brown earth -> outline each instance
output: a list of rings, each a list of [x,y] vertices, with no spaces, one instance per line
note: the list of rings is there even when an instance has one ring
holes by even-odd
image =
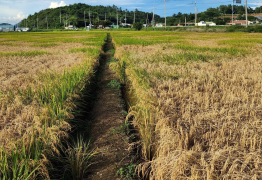
[[[97,151],[104,151],[93,158],[94,163],[90,167],[90,174],[87,179],[90,180],[111,180],[121,179],[116,174],[118,170],[126,164],[130,163],[129,153],[128,149],[129,145],[128,141],[129,139],[120,127],[121,125],[125,124],[125,117],[123,113],[125,109],[120,89],[108,87],[107,84],[113,80],[117,80],[116,74],[110,69],[108,64],[106,64],[102,76],[101,81],[99,85],[100,89],[97,96],[97,100],[91,113],[92,127],[90,135],[92,141],[91,145],[91,149],[96,148]],[[111,56],[111,52],[106,52],[106,63],[110,61]],[[107,45],[107,49],[111,48],[113,44],[109,43]]]

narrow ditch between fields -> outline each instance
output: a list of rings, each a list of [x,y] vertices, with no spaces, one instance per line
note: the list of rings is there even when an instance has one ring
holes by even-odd
[[[90,146],[91,150],[95,148],[100,153],[92,159],[94,163],[90,167],[90,173],[87,179],[97,180],[104,179],[112,180],[120,178],[133,179],[135,176],[135,164],[133,164],[135,157],[130,148],[129,144],[132,140],[130,132],[130,126],[125,117],[127,114],[125,101],[123,99],[122,89],[117,76],[110,67],[110,61],[114,54],[113,44],[112,44],[110,35],[108,35],[108,39],[105,48],[104,62],[102,66],[101,80],[98,84],[99,89],[97,95],[96,101],[93,109],[88,118],[92,121],[92,127],[89,136],[92,142]]]
[[[117,76],[110,67],[110,63],[114,53],[114,48],[112,43],[110,34],[108,34],[107,40],[100,55],[99,65],[96,70],[95,75],[91,81],[91,85],[86,88],[83,92],[83,96],[79,101],[79,105],[74,112],[75,119],[71,122],[73,130],[70,134],[69,143],[68,140],[64,141],[62,147],[65,150],[61,150],[62,158],[51,157],[51,161],[53,165],[50,169],[51,175],[51,179],[82,179],[80,176],[84,177],[84,179],[96,180],[104,179],[108,180],[123,179],[137,179],[135,170],[136,166],[135,164],[138,158],[136,150],[130,143],[134,142],[138,136],[135,135],[136,132],[132,126],[132,119],[126,120],[128,101],[127,95],[128,89],[125,85],[120,84]],[[70,167],[75,164],[76,167],[78,163],[83,163],[82,168],[87,168],[87,173],[81,174],[80,170],[74,172]],[[78,145],[87,147],[85,152],[77,152]],[[73,149],[76,149],[71,155],[73,157],[68,157],[68,152]],[[91,157],[87,162],[83,159]],[[61,159],[68,162],[66,163],[62,162]]]

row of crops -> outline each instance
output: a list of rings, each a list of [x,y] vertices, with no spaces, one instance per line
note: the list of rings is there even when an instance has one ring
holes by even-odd
[[[155,179],[260,179],[262,164],[261,150],[262,144],[261,111],[262,103],[261,99],[262,85],[261,57],[262,35],[251,33],[204,33],[182,32],[112,32],[111,34],[116,51],[114,56],[115,60],[110,63],[111,68],[117,73],[121,82],[126,85],[129,115],[134,117],[133,122],[140,134],[141,156],[144,161],[137,168],[139,174]],[[0,147],[0,179],[23,179],[50,178],[49,172],[51,165],[48,157],[60,156],[61,150],[61,139],[66,139],[72,126],[70,124],[76,115],[74,111],[93,77],[95,68],[99,65],[98,59],[107,34],[102,32],[58,32],[54,33],[30,33],[0,34]],[[64,152],[73,156],[77,149],[82,149],[82,147],[73,148]],[[85,149],[82,154],[89,155]],[[81,172],[76,175],[81,179]]]
[[[91,79],[94,76],[95,70],[99,65],[100,54],[107,35],[104,33],[84,33],[67,32],[63,33],[30,33],[0,34],[0,65],[1,69],[0,78],[0,142],[0,179],[41,179],[50,178],[50,171],[53,167],[49,160],[51,158],[60,156],[62,148],[61,139],[67,139],[72,128],[71,124],[76,114],[74,111],[79,105],[84,94],[84,91],[88,91]],[[65,150],[63,156],[68,155],[67,160],[67,165],[72,168],[70,171],[74,172],[73,168],[70,164],[73,160],[73,156],[77,153],[81,152],[87,156],[84,144],[80,142],[81,146],[72,147]],[[84,172],[79,172],[75,178],[80,179]],[[74,148],[78,148],[77,152]]]
[[[139,130],[144,162],[138,168],[139,173],[152,179],[258,179],[262,178],[261,170],[262,166],[261,147],[262,147],[261,108],[262,75],[261,70],[261,46],[262,34],[234,33],[206,33],[172,32],[117,32],[112,34],[113,39],[116,50],[115,57],[118,61],[110,65],[115,70],[124,84],[130,89],[128,100],[130,108],[129,116],[134,116],[134,124]]]

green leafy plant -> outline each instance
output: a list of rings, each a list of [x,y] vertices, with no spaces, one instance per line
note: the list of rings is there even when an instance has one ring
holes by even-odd
[[[11,152],[7,152],[2,147],[0,150],[0,179],[6,180],[10,179],[17,180],[25,179],[24,180],[30,179],[34,179],[38,176],[38,172],[41,168],[42,173],[46,171],[46,169],[42,169],[43,162],[41,159],[43,148],[43,141],[39,138],[37,139],[33,134],[33,141],[27,147],[24,141],[20,141],[16,144],[12,144],[11,147]]]
[[[128,115],[128,112],[126,111],[122,111],[123,115],[126,116]]]
[[[64,153],[65,153],[65,157],[62,161],[65,165],[66,171],[68,171],[71,173],[72,177],[73,180],[79,180],[83,179],[86,174],[88,168],[91,164],[91,161],[90,161],[92,157],[100,153],[100,152],[92,150],[89,149],[90,141],[89,142],[85,142],[83,138],[84,137],[78,137],[76,141],[70,144],[68,144],[68,148],[65,148]]]
[[[112,63],[118,62],[117,61],[113,56],[107,64],[110,65]]]
[[[120,127],[112,129],[112,132],[110,133],[114,134],[118,134],[118,133],[122,135],[123,137],[124,135],[129,133],[129,123],[127,122],[125,123],[120,125]]]
[[[115,80],[113,80],[106,85],[111,88],[115,88],[119,89],[121,86],[121,84]]]
[[[137,166],[137,165],[130,163],[132,164],[127,164],[119,169],[117,172],[117,176],[118,175],[122,178],[128,179],[132,179],[135,178],[136,174],[135,169]]]

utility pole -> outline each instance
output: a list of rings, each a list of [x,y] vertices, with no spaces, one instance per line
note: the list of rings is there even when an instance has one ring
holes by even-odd
[[[125,27],[126,25],[126,10],[125,12]]]
[[[132,23],[135,23],[135,10],[134,13],[134,22]]]
[[[38,28],[38,14],[37,16],[37,30]]]
[[[148,12],[147,14],[146,25],[148,24]]]
[[[196,4],[196,0],[195,1],[195,25],[197,22],[197,13]]]
[[[225,10],[224,9],[223,20],[224,21],[225,14]]]
[[[92,25],[91,25],[90,12],[90,8],[89,11],[89,25],[91,30]]]
[[[118,11],[116,7],[117,20],[117,30],[118,28]]]
[[[84,10],[84,16],[85,28],[88,27],[86,25],[85,12]]]
[[[27,17],[26,19],[26,28],[27,26]]]
[[[48,30],[48,23],[47,14],[46,16],[47,28]]]
[[[60,12],[60,25],[61,23],[61,10]]]
[[[245,5],[246,19],[246,29],[248,26],[248,16],[247,13],[248,15],[247,8],[247,0],[245,0]]]
[[[185,27],[186,25],[186,16],[185,18]]]
[[[106,20],[106,12],[105,14],[105,22]]]
[[[233,12],[234,0],[232,0],[232,26],[233,24]]]
[[[67,12],[66,14],[66,28],[67,26]]]
[[[167,25],[166,22],[166,2],[169,0],[164,0],[165,2],[165,29]]]
[[[153,28],[155,24],[154,19],[154,14],[155,8],[153,8],[153,16],[152,20],[153,18],[152,22]]]

